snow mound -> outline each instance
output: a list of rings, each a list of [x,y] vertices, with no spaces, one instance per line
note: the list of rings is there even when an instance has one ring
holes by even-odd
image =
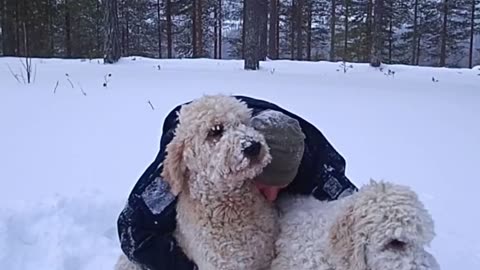
[[[13,208],[0,210],[0,261],[1,269],[16,270],[36,269],[41,270],[87,270],[112,269],[116,259],[120,252],[115,226],[116,217],[121,204],[107,201],[99,194],[86,194],[73,198],[57,196],[39,203],[34,204],[24,203]]]
[[[270,101],[304,118],[320,129],[347,161],[346,175],[358,186],[373,178],[408,185],[419,194],[434,218],[437,235],[430,248],[443,269],[480,269],[480,240],[477,227],[480,221],[479,200],[480,107],[479,66],[474,69],[455,69],[386,65],[380,70],[365,64],[278,60],[262,62],[260,71],[243,71],[243,61],[203,59],[149,59],[141,57],[124,58],[116,65],[103,65],[99,59],[88,61],[73,59],[33,59],[37,72],[33,84],[25,84],[15,79],[8,67],[18,75],[23,68],[19,58],[2,57],[0,64],[0,270],[111,270],[120,252],[116,228],[116,219],[136,181],[157,155],[164,117],[176,106],[206,93],[241,94]]]

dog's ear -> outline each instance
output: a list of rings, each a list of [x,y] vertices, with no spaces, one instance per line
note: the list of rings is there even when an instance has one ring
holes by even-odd
[[[175,196],[181,192],[186,181],[187,173],[187,169],[185,163],[183,159],[184,143],[181,139],[175,136],[170,143],[166,146],[166,154],[165,159],[163,163],[163,170],[161,175],[164,180],[170,185],[171,191]]]
[[[355,231],[357,226],[355,226],[356,219],[355,216],[355,210],[353,206],[348,206],[345,210],[345,212],[341,214],[330,229],[329,234],[330,245],[333,255],[337,258],[339,265],[345,266],[345,269],[354,270],[362,270],[367,269],[365,253],[366,244],[363,237],[360,232]]]

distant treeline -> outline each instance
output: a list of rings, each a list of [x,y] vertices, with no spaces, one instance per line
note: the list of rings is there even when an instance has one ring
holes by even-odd
[[[480,0],[129,0],[0,0],[0,56],[19,56],[74,58],[102,58],[113,51],[121,56],[141,56],[161,58],[205,57],[242,59],[252,54],[259,60],[267,59],[322,60],[357,62],[405,64],[430,66],[469,67],[480,64]]]

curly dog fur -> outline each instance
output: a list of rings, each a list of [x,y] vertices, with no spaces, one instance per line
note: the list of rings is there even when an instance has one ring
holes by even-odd
[[[183,251],[202,270],[220,269],[224,270],[235,269],[246,269],[253,270],[268,269],[274,255],[274,243],[278,233],[277,214],[273,205],[267,201],[255,187],[253,180],[271,160],[268,147],[263,136],[250,126],[251,110],[243,103],[233,97],[218,95],[202,97],[182,107],[179,113],[179,123],[172,141],[168,145],[162,176],[169,184],[174,195],[178,195],[177,214],[177,227],[174,235]],[[127,270],[124,258],[119,260],[117,269]]]
[[[407,187],[390,183],[370,181],[371,183],[362,187],[356,194],[331,202],[321,202],[310,197],[300,196],[287,196],[279,199],[279,206],[282,213],[280,220],[281,232],[276,245],[278,255],[272,263],[272,270],[300,269],[337,270],[426,270],[440,269],[435,258],[424,249],[432,240],[435,234],[433,221],[416,194]]]

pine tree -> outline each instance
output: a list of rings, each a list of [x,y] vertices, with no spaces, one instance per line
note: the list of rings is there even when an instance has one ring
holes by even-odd
[[[259,2],[255,0],[244,0],[245,15],[244,28],[245,38],[245,42],[244,69],[249,70],[255,70],[259,69],[260,51],[260,26],[259,11],[261,8],[257,6]]]
[[[166,24],[167,44],[167,57],[172,59],[173,55],[173,49],[172,30],[172,5],[171,0],[165,0],[166,2],[165,6],[166,12],[165,10],[166,18]]]
[[[223,8],[222,10],[223,5],[222,0],[218,0],[213,4],[214,12],[214,58],[217,59],[221,59],[222,57],[222,36],[223,14]]]
[[[256,0],[258,1],[257,6],[258,4],[258,19],[260,24],[259,27],[259,39],[260,37],[259,46],[259,59],[263,61],[267,59],[268,53],[268,8],[269,0]]]
[[[298,60],[303,60],[303,54],[304,38],[303,31],[304,11],[304,7],[305,5],[304,0],[298,0],[294,1],[295,4],[293,8],[294,8],[294,17],[293,19],[294,23],[294,27],[295,37],[294,39],[296,42],[295,47],[296,45],[296,57],[294,57]]]
[[[330,22],[330,48],[329,59],[330,61],[334,61],[335,59],[335,39],[336,19],[336,12],[337,4],[336,0],[331,0],[331,4],[332,2],[330,9],[331,9]]]
[[[157,0],[156,4],[157,12],[157,22],[158,40],[158,58],[162,58],[162,38],[163,32],[162,34],[161,19],[161,5],[160,0]]]
[[[468,37],[468,31],[467,29],[469,25],[468,15],[471,5],[467,5],[467,0],[443,0],[441,5],[442,27],[440,34],[441,40],[439,60],[439,66],[447,66],[447,61],[450,57],[454,62],[453,66],[462,56],[463,50],[463,43]]]
[[[413,65],[418,64],[416,55],[417,53],[417,39],[419,39],[418,22],[419,4],[419,0],[414,0],[413,5],[414,12],[413,23],[412,43],[411,48],[412,48],[411,55],[411,64]]]
[[[105,0],[105,35],[104,58],[104,63],[114,63],[118,61],[121,56],[119,34],[117,0]]]
[[[4,46],[3,41],[4,40],[3,35],[4,35],[3,30],[5,27],[5,19],[4,2],[5,2],[4,0],[0,0],[0,42],[0,54],[3,55],[4,53],[3,44]]]
[[[306,60],[325,60],[329,59],[330,47],[330,37],[331,33],[330,22],[331,11],[329,9],[331,3],[329,1],[313,0],[306,0],[305,13],[304,28],[305,34],[305,42]]]
[[[2,32],[3,44],[3,52],[5,56],[13,56],[17,55],[16,45],[17,43],[16,26],[15,22],[17,21],[16,19],[17,15],[16,2],[15,0],[5,0],[4,3],[2,20],[3,20]]]
[[[279,55],[278,46],[277,48],[278,42],[278,30],[279,10],[278,6],[279,0],[270,0],[269,17],[269,37],[268,35],[269,48],[268,57],[271,59],[278,59]]]
[[[244,36],[244,0],[240,1],[236,0],[224,0],[224,18],[226,23],[226,27],[231,30],[225,33],[224,41],[227,45],[225,50],[229,56],[238,59],[243,58],[244,46],[243,38]]]
[[[344,38],[343,57],[343,61],[347,61],[348,59],[348,47],[349,29],[350,11],[351,0],[344,0],[345,4],[344,5]]]
[[[476,21],[480,20],[480,1],[476,0],[470,0],[470,29],[469,54],[468,58],[469,60],[469,65],[468,63],[469,68],[473,68],[474,58],[474,43],[475,33],[477,33],[480,31],[476,28],[478,27],[478,22]]]
[[[289,21],[290,29],[290,59],[293,60],[295,59],[295,48],[296,42],[295,44],[296,33],[296,29],[295,24],[297,16],[296,14],[297,10],[296,5],[297,7],[297,1],[299,0],[292,0],[292,2],[290,8],[290,23]]]
[[[192,29],[192,42],[193,52],[192,57],[204,57],[203,34],[203,7],[202,0],[193,0],[192,15],[193,26]]]
[[[258,25],[258,59],[263,60],[267,56],[272,59],[322,60],[327,59],[334,61],[338,59],[361,62],[372,62],[375,66],[382,62],[418,65],[474,66],[478,58],[475,40],[478,36],[480,19],[480,0],[278,0],[256,0],[255,21]],[[116,0],[118,12],[118,37],[121,55],[125,56],[138,55],[150,57],[183,57],[242,58],[248,49],[246,11],[243,7],[244,1],[232,0]],[[110,0],[0,0],[0,54],[13,56],[66,57],[103,57],[105,42],[103,24],[106,7]]]
[[[313,21],[312,14],[313,10],[312,1],[308,1],[306,5],[306,59],[307,61],[311,61],[312,55],[311,57],[312,51],[312,19]]]
[[[384,0],[375,0],[373,9],[374,11],[373,20],[372,43],[372,47],[370,61],[370,65],[374,67],[379,67],[382,62],[382,53],[384,38],[383,27],[385,22],[384,17],[385,19],[385,9]]]

